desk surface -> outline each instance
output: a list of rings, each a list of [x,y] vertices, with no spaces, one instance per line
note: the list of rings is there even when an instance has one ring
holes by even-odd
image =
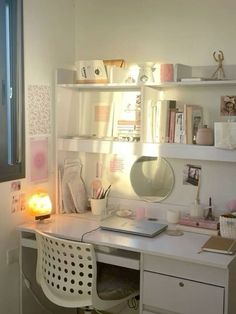
[[[201,247],[209,237],[208,235],[198,234],[185,231],[183,236],[169,236],[164,232],[153,238],[150,238],[122,233],[103,230],[99,229],[99,219],[94,217],[78,214],[76,215],[56,215],[52,216],[52,221],[48,223],[41,223],[33,222],[22,225],[17,228],[20,232],[28,232],[33,233],[38,230],[48,233],[52,235],[72,240],[79,241],[83,238],[83,241],[98,245],[130,251],[166,257],[182,261],[197,263],[226,269],[236,256],[226,255],[206,252],[198,253]]]

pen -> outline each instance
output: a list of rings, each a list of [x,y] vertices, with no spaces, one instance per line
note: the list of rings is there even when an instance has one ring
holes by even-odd
[[[109,186],[105,191],[102,196],[104,196],[101,198],[105,198],[108,194],[110,190],[111,186],[111,183]]]

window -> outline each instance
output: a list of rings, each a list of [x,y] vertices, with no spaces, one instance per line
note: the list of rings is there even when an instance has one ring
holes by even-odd
[[[23,41],[22,0],[1,0],[0,3],[0,85],[0,182],[24,177],[25,170],[24,135],[24,100],[23,53]]]

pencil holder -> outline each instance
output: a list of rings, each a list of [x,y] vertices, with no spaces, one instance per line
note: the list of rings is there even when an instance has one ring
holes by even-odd
[[[236,239],[236,216],[234,217],[231,215],[221,215],[219,220],[220,222],[220,232],[221,236],[227,238],[231,238]]]
[[[99,215],[104,214],[106,213],[107,205],[107,198],[104,198],[100,199],[90,199],[91,206],[91,210],[93,215]]]

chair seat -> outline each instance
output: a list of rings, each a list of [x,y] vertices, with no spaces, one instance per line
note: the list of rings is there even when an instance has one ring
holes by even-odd
[[[97,291],[100,298],[104,300],[118,300],[126,297],[135,292],[139,290],[139,271],[122,267],[120,267],[108,264],[98,263],[97,266]]]

